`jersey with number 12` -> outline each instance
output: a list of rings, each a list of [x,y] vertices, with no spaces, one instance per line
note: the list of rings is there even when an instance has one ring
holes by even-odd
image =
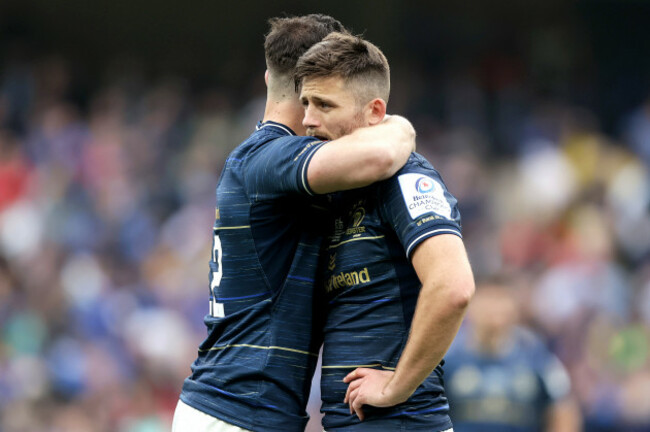
[[[185,381],[180,399],[197,409],[226,422],[254,431],[303,431],[307,418],[305,411],[311,377],[317,360],[322,322],[314,306],[314,282],[322,233],[324,211],[305,180],[308,164],[315,152],[323,143],[313,138],[296,136],[288,127],[277,123],[267,122],[258,125],[257,130],[228,156],[217,189],[217,204],[210,269],[210,293],[209,314],[203,319],[209,333],[199,348],[198,357],[192,366],[192,374]]]

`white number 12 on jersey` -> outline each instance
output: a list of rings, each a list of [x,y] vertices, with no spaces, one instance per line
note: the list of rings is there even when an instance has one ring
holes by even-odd
[[[212,300],[210,303],[210,315],[221,318],[225,316],[223,303],[217,303],[216,298],[216,293],[215,289],[219,286],[223,275],[222,262],[222,251],[221,242],[218,234],[215,234],[213,243],[212,260],[216,265],[216,270],[212,269],[212,276],[210,286]]]

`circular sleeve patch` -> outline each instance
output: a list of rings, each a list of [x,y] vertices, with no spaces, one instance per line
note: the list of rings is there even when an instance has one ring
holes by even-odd
[[[447,219],[451,219],[451,207],[445,196],[445,191],[443,187],[439,182],[428,176],[422,174],[412,173],[407,173],[399,176],[398,178],[403,198],[408,211],[413,220],[424,214],[432,212]]]

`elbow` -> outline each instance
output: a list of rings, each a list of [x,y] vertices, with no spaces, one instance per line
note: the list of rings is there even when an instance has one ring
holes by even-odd
[[[377,170],[382,176],[382,179],[388,178],[395,174],[407,161],[410,155],[415,149],[415,132],[409,122],[409,127],[402,131],[402,135],[396,139],[392,139],[375,152],[374,156]]]
[[[468,307],[474,295],[475,291],[475,285],[472,279],[458,284],[453,287],[449,296],[449,304],[453,309],[461,311],[465,311]]]

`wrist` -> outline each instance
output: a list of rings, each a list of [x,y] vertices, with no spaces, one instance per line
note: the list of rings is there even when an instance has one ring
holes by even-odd
[[[386,385],[383,390],[383,392],[390,400],[395,401],[395,404],[405,402],[411,396],[415,389],[410,389],[402,384],[400,384],[399,380],[395,380],[395,374],[391,379]]]

